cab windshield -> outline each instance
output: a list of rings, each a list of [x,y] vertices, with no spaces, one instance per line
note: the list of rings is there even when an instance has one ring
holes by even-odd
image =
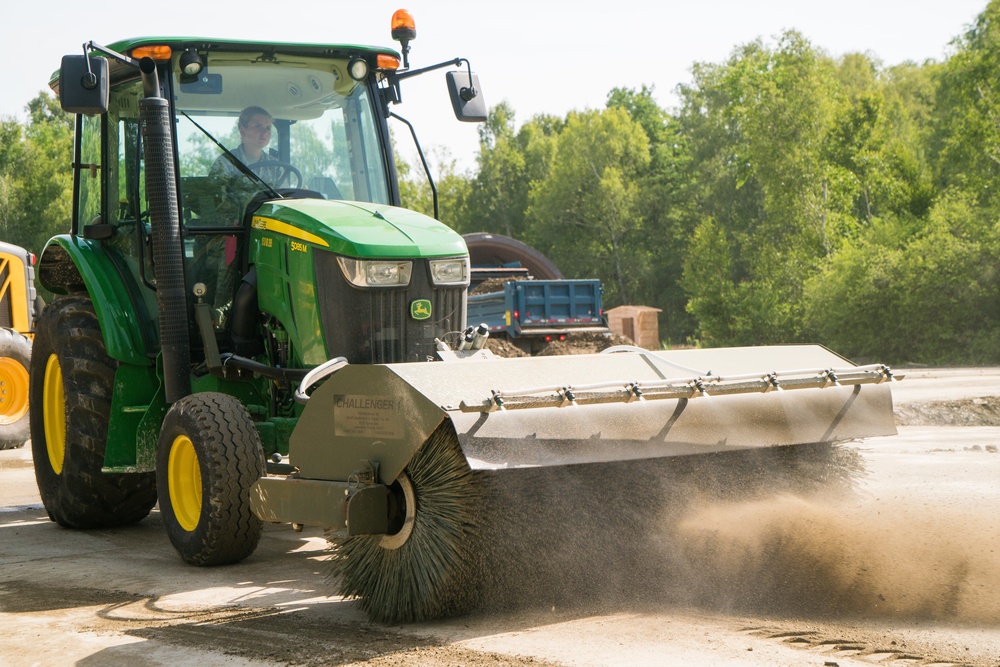
[[[186,79],[173,67],[178,152],[185,223],[215,226],[239,225],[244,204],[260,192],[290,196],[311,196],[386,204],[391,203],[379,132],[368,87],[346,75],[346,61],[275,54],[218,52],[209,54],[205,69],[192,80]]]

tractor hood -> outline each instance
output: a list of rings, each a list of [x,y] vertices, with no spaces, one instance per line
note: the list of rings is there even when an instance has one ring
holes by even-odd
[[[392,206],[350,201],[315,199],[290,199],[264,203],[253,215],[253,228],[292,237],[338,254],[359,258],[407,258],[455,256],[467,254],[466,246],[461,236],[437,220],[416,212]]]

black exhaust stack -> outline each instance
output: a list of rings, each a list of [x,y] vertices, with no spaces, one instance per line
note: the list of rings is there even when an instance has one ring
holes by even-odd
[[[169,103],[160,94],[155,62],[149,57],[140,60],[144,97],[138,104],[144,153],[146,186],[152,232],[153,258],[155,266],[160,337],[166,402],[172,403],[191,393],[190,374],[190,351],[182,243],[180,232],[180,218],[175,179],[175,168]]]

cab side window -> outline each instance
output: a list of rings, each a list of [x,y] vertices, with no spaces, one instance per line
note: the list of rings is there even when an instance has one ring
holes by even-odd
[[[77,206],[77,229],[90,224],[100,222],[101,204],[101,172],[102,168],[101,143],[102,116],[82,116],[81,121],[79,152],[79,161],[76,167],[80,173]]]
[[[138,81],[113,89],[110,96],[108,153],[114,163],[109,165],[107,203],[105,214],[108,220],[120,223],[137,221],[147,207],[145,203],[145,184],[141,151],[139,120],[137,106],[142,87]]]

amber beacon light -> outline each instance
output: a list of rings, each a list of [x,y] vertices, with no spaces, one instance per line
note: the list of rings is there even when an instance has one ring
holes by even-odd
[[[416,38],[415,22],[411,13],[405,9],[400,9],[393,13],[391,24],[391,33],[392,39],[400,42],[403,59],[403,67],[408,69],[408,62],[409,42]]]

